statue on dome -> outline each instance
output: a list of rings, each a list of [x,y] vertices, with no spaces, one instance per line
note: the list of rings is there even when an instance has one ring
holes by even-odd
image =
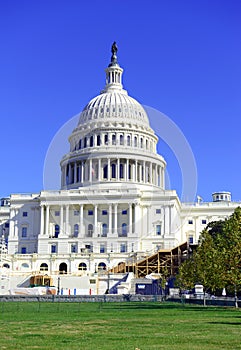
[[[118,48],[116,42],[114,41],[112,45],[111,52],[112,52],[112,56],[116,55],[116,54],[118,50]]]
[[[116,42],[114,41],[111,48],[112,55],[111,58],[111,63],[113,64],[117,64],[117,54],[116,56],[118,49]]]

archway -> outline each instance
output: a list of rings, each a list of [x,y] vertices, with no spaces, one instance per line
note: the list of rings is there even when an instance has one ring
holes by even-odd
[[[40,271],[48,271],[48,265],[46,263],[42,263],[40,266]]]
[[[59,266],[59,273],[62,274],[66,274],[68,272],[67,265],[66,263],[61,263]]]

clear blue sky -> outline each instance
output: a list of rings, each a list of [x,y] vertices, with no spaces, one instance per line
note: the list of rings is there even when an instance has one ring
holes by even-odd
[[[205,200],[210,200],[212,192],[220,190],[230,190],[235,200],[241,200],[241,138],[240,134],[241,124],[241,2],[237,0],[172,0],[168,1],[156,0],[105,1],[49,0],[9,0],[0,2],[0,88],[1,150],[0,197],[19,192],[38,192],[43,189],[43,169],[45,156],[50,143],[56,133],[67,121],[82,110],[86,103],[104,87],[105,79],[104,70],[110,59],[110,48],[113,41],[117,41],[119,49],[118,54],[119,63],[124,69],[124,86],[133,97],[143,104],[150,106],[164,113],[175,122],[182,131],[189,143],[196,159],[198,174],[198,193]],[[175,162],[171,154],[163,147],[163,155],[167,161],[172,187],[180,193],[180,181],[175,178]]]

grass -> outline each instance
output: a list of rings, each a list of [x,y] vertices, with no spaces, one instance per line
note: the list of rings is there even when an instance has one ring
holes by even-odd
[[[188,350],[241,349],[241,310],[229,308],[221,308],[174,304],[170,303],[144,302],[112,303],[54,303],[44,302],[40,303],[34,302],[1,302],[0,307],[0,349],[12,349],[16,350],[29,349],[45,349],[50,350],[55,349],[108,350],[133,350],[137,348],[141,350],[168,349]]]

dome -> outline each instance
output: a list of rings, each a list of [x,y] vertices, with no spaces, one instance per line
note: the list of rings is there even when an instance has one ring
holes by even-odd
[[[99,95],[94,98],[86,105],[79,118],[78,127],[95,122],[104,122],[131,123],[145,128],[150,129],[149,119],[142,105],[133,98],[129,96],[126,90],[124,90],[121,82],[123,70],[119,65],[117,61],[117,55],[116,57],[117,47],[116,51],[112,51],[111,62],[105,71],[106,73],[106,85],[104,90]]]
[[[139,124],[149,128],[149,122],[147,114],[142,106],[135,99],[131,97],[123,90],[122,91],[116,90],[117,91],[105,92],[97,96],[90,101],[86,106],[80,115],[78,126],[93,121],[111,121],[131,123]]]

